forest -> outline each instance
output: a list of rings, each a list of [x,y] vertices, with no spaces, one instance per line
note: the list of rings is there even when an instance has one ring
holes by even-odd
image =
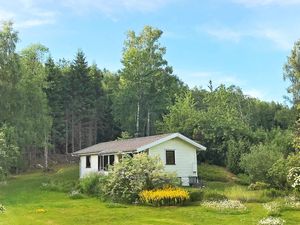
[[[37,159],[44,159],[45,167],[48,168],[48,154],[68,154],[96,143],[122,138],[145,136],[171,132],[179,132],[203,144],[208,150],[199,156],[198,160],[226,167],[230,171],[236,174],[246,173],[254,181],[272,182],[274,186],[281,187],[286,186],[286,174],[289,167],[299,164],[299,155],[294,154],[300,148],[300,122],[297,123],[300,85],[300,63],[298,56],[300,41],[296,42],[283,68],[283,79],[289,83],[288,93],[290,97],[287,105],[275,102],[268,102],[245,95],[242,89],[235,85],[227,86],[223,85],[215,86],[213,80],[192,88],[180,80],[180,74],[174,74],[165,56],[167,49],[160,42],[163,31],[146,25],[141,32],[128,31],[120,58],[123,67],[116,72],[108,71],[104,65],[89,64],[83,50],[74,50],[74,59],[53,59],[47,47],[40,44],[33,44],[17,52],[18,34],[11,22],[3,22],[0,33],[0,180],[6,178],[9,174],[25,170],[34,166]]]

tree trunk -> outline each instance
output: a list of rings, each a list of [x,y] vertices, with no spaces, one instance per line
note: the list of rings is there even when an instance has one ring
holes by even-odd
[[[66,145],[65,148],[65,153],[68,154],[68,147],[69,139],[68,141],[69,137],[69,136],[68,132],[69,134],[68,127],[68,114],[66,115],[67,117],[65,121],[65,126],[66,132],[65,136],[66,134],[65,141],[66,141],[65,144]]]
[[[45,167],[46,172],[48,169],[48,145],[47,136],[45,136],[45,143],[44,150],[44,154],[45,166],[44,164]]]
[[[88,146],[91,146],[93,141],[92,142],[93,136],[92,131],[93,127],[92,120],[90,120],[88,124],[89,124],[88,127],[89,131],[88,132]]]
[[[147,136],[150,136],[150,112],[148,108],[147,119]]]
[[[82,125],[80,120],[79,122],[79,126],[78,131],[79,129],[78,133],[79,131],[79,150],[82,149]]]
[[[74,114],[72,110],[71,121],[71,134],[72,138],[71,136],[72,142],[72,154],[75,150],[75,142],[74,144],[75,140],[74,129],[75,129],[74,124]]]
[[[137,109],[136,126],[136,132],[135,136],[138,137],[139,135],[139,130],[140,122],[139,124],[140,120],[140,103],[138,100]]]

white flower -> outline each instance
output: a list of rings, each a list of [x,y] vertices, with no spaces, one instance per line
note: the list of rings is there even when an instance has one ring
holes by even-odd
[[[274,217],[268,217],[266,218],[265,218],[259,221],[258,224],[261,225],[283,225],[285,222],[286,221],[280,218]]]
[[[241,203],[240,201],[236,200],[224,200],[220,201],[206,201],[201,204],[205,207],[212,208],[220,210],[232,209],[237,210],[246,210],[246,206]]]

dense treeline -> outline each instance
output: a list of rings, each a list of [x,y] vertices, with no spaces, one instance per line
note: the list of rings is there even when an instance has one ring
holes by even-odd
[[[269,146],[271,152],[279,153],[276,159],[287,156],[296,149],[292,143],[297,110],[275,102],[265,102],[245,95],[239,87],[233,86],[228,87],[224,86],[213,87],[213,82],[209,82],[209,89],[197,88],[190,89],[176,76],[165,58],[166,48],[160,45],[159,41],[162,31],[146,26],[140,34],[130,31],[124,43],[123,53],[121,61],[123,66],[118,72],[113,73],[105,69],[101,69],[95,64],[89,65],[84,54],[80,49],[76,54],[74,59],[70,61],[64,59],[54,60],[46,47],[39,44],[32,45],[20,52],[16,52],[18,36],[11,23],[5,22],[0,32],[0,92],[1,96],[0,107],[0,154],[4,156],[0,160],[0,177],[6,176],[8,170],[24,168],[32,165],[37,157],[44,157],[46,165],[48,153],[63,153],[67,154],[99,142],[115,139],[120,136],[143,136],[166,132],[180,132],[200,142],[209,148],[203,155],[199,155],[199,159],[226,166],[233,172],[238,173],[248,170],[241,161],[254,149]],[[292,79],[292,67],[286,66],[286,78]],[[296,88],[290,88],[294,93]]]

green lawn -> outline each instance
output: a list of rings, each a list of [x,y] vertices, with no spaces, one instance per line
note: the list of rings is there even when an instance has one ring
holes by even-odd
[[[109,204],[102,202],[95,198],[89,198],[74,200],[70,199],[66,193],[41,190],[40,186],[43,182],[47,182],[50,179],[63,182],[74,181],[78,178],[78,167],[71,166],[60,169],[56,172],[45,174],[38,172],[25,174],[10,179],[7,185],[0,185],[0,202],[6,206],[7,210],[4,214],[0,214],[0,225],[27,225],[50,224],[48,225],[60,224],[64,225],[71,224],[78,224],[82,225],[91,224],[128,224],[132,225],[137,224],[178,224],[182,225],[186,224],[221,225],[245,225],[256,224],[262,218],[266,216],[266,212],[259,203],[247,203],[248,211],[242,214],[234,213],[224,213],[206,209],[202,207],[197,203],[193,206],[177,207],[163,207],[159,208],[140,206],[128,206],[116,208],[109,207]],[[282,218],[286,220],[288,225],[300,225],[300,211],[283,211]],[[46,213],[37,213],[36,210],[40,208],[46,209]],[[218,188],[222,184],[213,185]],[[227,184],[223,183],[222,190]],[[227,187],[232,189],[232,185]]]

